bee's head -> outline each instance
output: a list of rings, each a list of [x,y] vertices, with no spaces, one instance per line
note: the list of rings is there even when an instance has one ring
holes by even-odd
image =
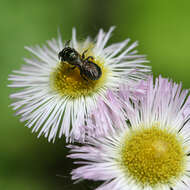
[[[59,52],[58,56],[61,61],[67,61],[69,63],[75,62],[78,58],[79,56],[78,52],[73,48],[69,47],[65,47],[61,52]]]

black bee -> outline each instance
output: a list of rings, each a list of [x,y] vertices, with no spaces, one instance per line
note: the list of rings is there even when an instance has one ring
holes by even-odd
[[[63,50],[59,52],[58,57],[62,62],[67,61],[69,64],[75,66],[71,69],[73,69],[77,67],[79,68],[81,77],[85,80],[89,79],[92,80],[96,80],[100,78],[102,74],[101,68],[95,63],[91,61],[90,62],[90,58],[92,60],[94,59],[93,56],[87,56],[89,57],[85,58],[85,53],[89,50],[85,50],[81,56],[75,49],[70,47],[66,45],[64,49]],[[68,44],[68,43],[69,42],[65,43]]]

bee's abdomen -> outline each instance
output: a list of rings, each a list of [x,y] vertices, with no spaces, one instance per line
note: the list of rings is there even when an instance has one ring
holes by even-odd
[[[92,80],[96,80],[100,78],[102,74],[101,68],[96,64],[92,62],[90,62],[86,63],[85,66],[84,64],[82,68],[82,72],[88,79]]]

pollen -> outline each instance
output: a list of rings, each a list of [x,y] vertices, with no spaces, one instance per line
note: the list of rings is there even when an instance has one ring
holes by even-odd
[[[154,187],[161,184],[166,184],[170,185],[174,183],[176,179],[177,179],[183,175],[186,161],[185,162],[185,157],[184,148],[182,145],[182,139],[178,138],[177,134],[172,133],[154,126],[147,129],[143,128],[139,130],[134,130],[129,132],[126,137],[122,150],[122,166],[127,172],[135,181],[143,186],[150,186]]]
[[[66,62],[60,62],[52,74],[50,79],[52,89],[56,91],[62,96],[66,96],[70,98],[78,98],[82,96],[90,96],[97,92],[102,88],[104,87],[106,81],[108,70],[104,65],[104,60],[94,59],[93,62],[97,64],[101,69],[102,73],[101,77],[97,80],[92,80],[88,79],[86,80],[81,76],[79,68],[77,67],[73,69],[73,66],[71,65]]]

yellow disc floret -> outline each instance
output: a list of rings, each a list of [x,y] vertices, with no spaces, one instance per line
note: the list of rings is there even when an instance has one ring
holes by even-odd
[[[90,96],[94,93],[98,92],[100,88],[104,86],[107,76],[108,71],[107,68],[105,68],[103,59],[102,61],[94,57],[93,62],[98,65],[101,69],[102,73],[101,77],[97,80],[86,80],[81,76],[80,71],[78,67],[73,68],[73,66],[66,62],[60,62],[56,68],[55,69],[51,76],[51,85],[53,89],[57,91],[60,95],[64,96],[68,96],[70,98],[77,98],[81,96]],[[90,50],[89,50],[86,55],[87,56],[93,56]]]
[[[176,134],[167,131],[156,127],[152,127],[147,129],[143,128],[139,130],[135,130],[130,132],[126,137],[122,150],[122,164],[130,176],[134,179],[140,184],[144,186],[148,185],[153,187],[160,184],[166,184],[170,185],[183,174],[185,166],[185,158],[184,149],[182,146],[182,142],[178,139]]]

